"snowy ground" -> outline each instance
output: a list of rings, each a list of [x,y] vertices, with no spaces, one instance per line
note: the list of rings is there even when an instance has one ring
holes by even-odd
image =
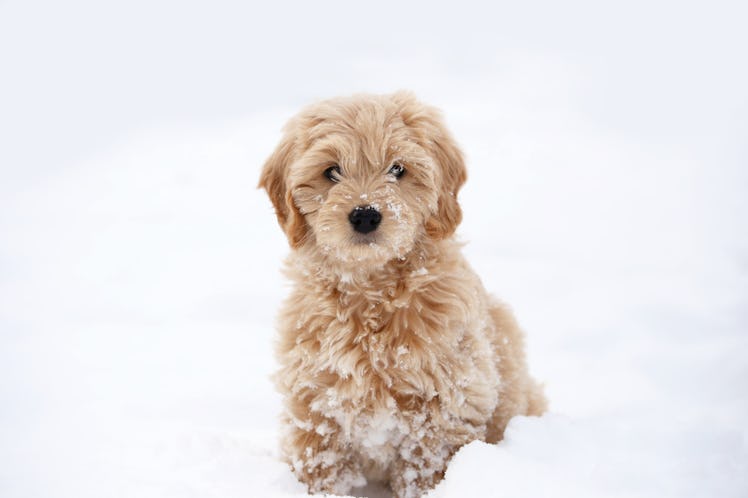
[[[276,143],[281,125],[301,104],[335,94],[408,88],[442,108],[469,161],[470,179],[461,196],[466,218],[458,234],[487,287],[512,304],[526,330],[532,371],[546,383],[552,412],[540,419],[515,418],[500,445],[471,444],[456,455],[444,482],[429,495],[433,498],[493,496],[522,497],[748,497],[748,230],[744,227],[748,206],[748,73],[742,60],[746,39],[737,5],[652,4],[616,9],[570,4],[561,12],[548,5],[483,10],[467,2],[459,12],[416,5],[398,8],[400,33],[370,31],[377,26],[392,26],[392,5],[367,13],[333,2],[311,10],[298,3],[265,10],[222,2],[209,7],[154,2],[104,9],[98,4],[34,5],[0,2],[0,171],[5,180],[0,186],[0,495],[4,498],[294,497],[305,493],[278,458],[275,446],[279,401],[270,384],[274,312],[287,289],[278,271],[287,248],[264,193],[255,190],[260,165]]]

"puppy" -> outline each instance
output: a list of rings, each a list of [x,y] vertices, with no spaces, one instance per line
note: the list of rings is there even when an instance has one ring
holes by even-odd
[[[441,480],[451,457],[460,447],[474,440],[498,442],[513,415],[540,415],[547,405],[541,389],[528,374],[524,355],[523,336],[508,308],[488,295],[481,282],[461,254],[453,235],[462,217],[456,195],[467,177],[463,157],[437,111],[417,101],[411,94],[402,92],[391,95],[365,95],[329,100],[306,108],[288,123],[280,144],[264,165],[259,186],[266,190],[292,249],[285,271],[295,285],[280,314],[276,385],[286,399],[283,420],[282,453],[299,480],[306,484],[310,493],[345,494],[372,479],[388,482],[396,498],[417,498]]]

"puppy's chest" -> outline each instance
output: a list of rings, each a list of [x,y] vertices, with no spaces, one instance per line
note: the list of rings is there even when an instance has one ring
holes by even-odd
[[[413,355],[415,349],[421,349],[422,343],[427,339],[427,331],[418,329],[411,315],[413,311],[409,306],[396,302],[374,299],[368,300],[362,299],[347,303],[342,298],[338,305],[335,319],[329,321],[326,327],[318,331],[318,337],[322,346],[320,353],[335,355],[342,353],[355,358],[359,367],[366,366],[366,371],[374,375],[378,375],[386,379],[396,374],[400,370],[410,370],[417,362]],[[324,344],[329,344],[331,348],[325,348]],[[335,345],[344,347],[337,349]]]

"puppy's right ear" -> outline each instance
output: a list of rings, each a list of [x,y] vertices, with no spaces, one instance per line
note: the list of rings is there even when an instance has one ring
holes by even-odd
[[[265,189],[274,207],[279,224],[286,234],[292,248],[298,248],[307,236],[308,228],[302,214],[294,204],[288,184],[288,170],[294,155],[294,148],[293,137],[286,134],[271,156],[267,160],[263,167],[258,187]]]

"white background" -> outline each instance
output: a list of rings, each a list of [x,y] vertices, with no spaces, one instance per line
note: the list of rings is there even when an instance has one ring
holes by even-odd
[[[476,2],[180,2],[135,0],[127,2],[0,2],[0,497],[285,497],[304,493],[275,454],[277,400],[270,383],[274,313],[287,290],[278,269],[288,248],[264,193],[255,189],[260,167],[275,145],[283,122],[304,104],[335,95],[408,89],[441,109],[468,158],[470,178],[460,197],[466,218],[458,233],[467,255],[490,290],[512,305],[527,332],[531,369],[546,385],[552,412],[541,419],[516,419],[499,446],[471,445],[458,454],[435,497],[510,496],[742,497],[748,495],[748,359],[748,200],[748,117],[747,10],[741,2]]]

